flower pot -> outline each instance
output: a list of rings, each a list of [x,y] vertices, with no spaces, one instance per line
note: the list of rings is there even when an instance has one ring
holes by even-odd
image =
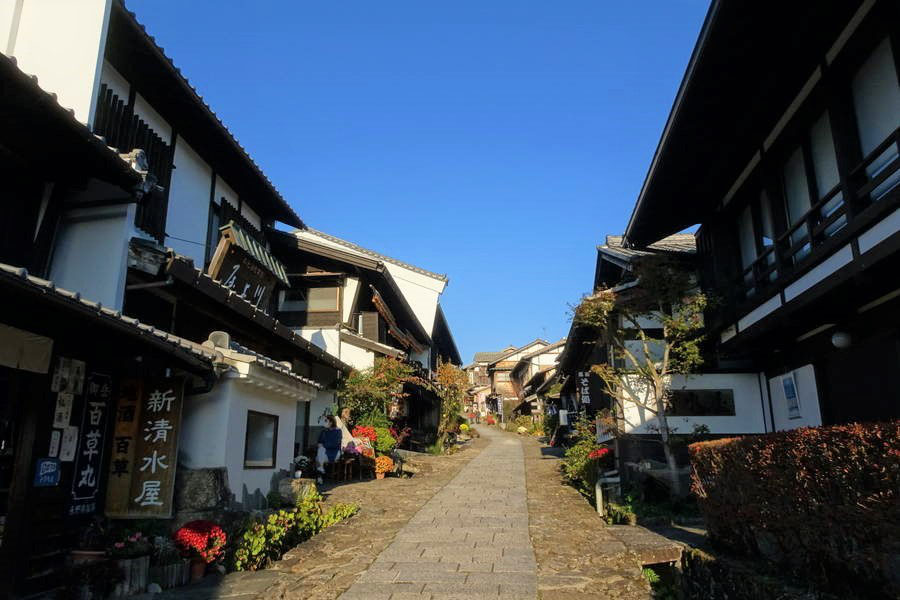
[[[381,472],[376,472],[376,479],[384,479],[385,477],[385,473]]]
[[[190,579],[191,583],[197,582],[203,579],[206,573],[207,566],[208,566],[206,562],[199,558],[192,558],[190,565]]]
[[[112,593],[112,597],[121,597],[146,592],[149,575],[149,568],[150,556],[142,556],[140,557],[114,560],[122,575],[123,580],[117,584]]]
[[[184,585],[189,582],[190,574],[190,561],[185,560],[176,563],[151,567],[149,578],[150,582],[159,584],[162,589],[168,589]]]

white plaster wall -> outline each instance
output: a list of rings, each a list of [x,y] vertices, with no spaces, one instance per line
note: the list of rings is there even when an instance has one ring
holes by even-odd
[[[782,383],[782,376],[773,377],[768,381],[774,419],[775,430],[778,431],[798,428],[808,426],[820,426],[822,422],[814,369],[812,365],[806,365],[787,373],[793,372],[800,405],[800,418],[790,418]]]
[[[861,253],[867,252],[886,239],[900,230],[900,209],[897,209],[863,234],[859,236],[859,249]]]
[[[180,135],[176,142],[174,163],[177,168],[173,169],[166,226],[166,245],[173,248],[176,253],[192,258],[197,268],[203,268],[209,213],[210,191],[212,183],[212,170],[187,143]]]
[[[16,8],[16,2],[12,0],[6,0],[0,3],[0,52],[7,54],[9,49],[10,37],[11,31],[13,24]]]
[[[3,34],[7,39],[7,45],[2,49],[15,56],[22,71],[37,76],[42,89],[57,94],[59,103],[64,107],[73,109],[77,120],[92,125],[104,53],[112,0],[24,0],[14,43],[10,49],[9,28]],[[14,0],[4,0],[3,5],[15,4]],[[4,9],[3,16],[8,15],[8,9]]]
[[[341,340],[341,360],[355,369],[362,370],[370,368],[374,366],[375,354],[371,351],[364,348],[358,347],[346,341]]]
[[[848,244],[830,256],[797,280],[785,288],[784,293],[786,301],[792,300],[821,281],[825,279],[842,267],[850,263],[853,259],[852,250]]]
[[[311,328],[301,328],[296,331],[305,339],[311,342],[336,358],[340,358],[341,348],[339,333],[337,329]]]
[[[127,102],[130,90],[130,83],[109,63],[104,61],[102,66],[101,83],[106,84],[123,102]]]
[[[227,393],[230,403],[230,407],[226,432],[228,439],[225,451],[225,465],[228,471],[229,485],[236,501],[242,503],[245,495],[260,492],[263,496],[271,490],[273,474],[282,469],[289,470],[294,456],[293,449],[297,414],[297,402],[292,398],[270,391],[237,378],[227,378],[219,384],[228,388]],[[276,450],[275,468],[244,469],[244,458],[247,418],[248,410],[279,416]]]
[[[213,201],[217,204],[221,205],[221,202],[224,197],[226,202],[234,208],[237,209],[239,204],[238,194],[217,174]]]
[[[396,282],[398,287],[412,309],[416,317],[426,332],[431,336],[434,326],[439,297],[446,285],[443,281],[437,280],[432,277],[423,275],[391,263],[385,263],[386,268]]]
[[[359,279],[355,277],[347,277],[344,283],[344,287],[342,297],[342,321],[350,325],[356,330],[357,323],[350,323],[351,312],[359,290],[360,284]]]
[[[241,206],[241,215],[245,218],[257,228],[261,230],[262,227],[261,223],[261,219],[257,213],[245,202]]]
[[[186,397],[183,404],[182,427],[179,442],[179,464],[191,469],[225,467],[226,445],[238,443],[236,432],[227,436],[231,408],[229,395],[231,387],[220,382],[216,384],[209,393]],[[218,435],[210,435],[210,432],[222,432]]]
[[[127,266],[128,244],[133,228],[135,204],[126,204],[106,207],[77,209],[67,212],[61,220],[54,249],[50,271],[50,277],[58,287],[81,293],[84,298],[100,302],[105,306],[118,310],[122,310]]]
[[[167,144],[171,144],[171,139],[172,127],[140,94],[136,94],[134,110],[135,114],[140,118]]]
[[[733,389],[735,408],[735,416],[708,416],[686,417],[674,416],[668,418],[669,427],[679,434],[691,434],[695,425],[706,425],[713,434],[764,433],[766,429],[765,419],[759,382],[757,374],[732,373],[728,374],[705,374],[686,376],[672,376],[670,383],[671,389]],[[640,402],[626,401],[624,402],[623,423],[626,433],[643,434],[654,434],[658,425],[657,416],[642,407]]]

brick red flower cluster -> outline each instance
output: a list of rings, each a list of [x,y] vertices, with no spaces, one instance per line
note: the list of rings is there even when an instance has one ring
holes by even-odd
[[[198,556],[207,563],[211,563],[222,554],[226,541],[226,535],[220,526],[208,520],[196,520],[187,523],[177,531],[174,536],[175,543],[184,553]]]
[[[589,453],[588,458],[594,460],[598,459],[602,459],[610,453],[610,448],[600,448],[594,450]]]
[[[352,436],[356,438],[364,438],[369,439],[373,444],[377,437],[374,427],[368,426],[355,426],[352,432]]]

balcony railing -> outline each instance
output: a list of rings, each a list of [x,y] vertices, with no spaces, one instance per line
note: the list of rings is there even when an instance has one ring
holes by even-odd
[[[101,84],[93,132],[105,138],[108,145],[117,148],[120,153],[126,153],[136,149],[144,150],[149,163],[149,172],[156,178],[156,184],[165,189],[169,186],[173,160],[173,149],[151,128],[133,112],[133,108],[120,98],[105,84]],[[135,222],[136,226],[155,237],[160,243],[164,242],[167,203],[167,191],[150,193],[144,196],[138,205]]]
[[[871,175],[871,165],[894,146],[896,150],[900,142],[900,127],[865,157],[849,174],[853,194],[852,198],[841,197],[844,187],[840,184],[831,189],[820,199],[794,224],[774,240],[742,273],[742,285],[745,297],[751,297],[814,261],[818,255],[816,251],[832,239],[839,237],[866,207],[877,203],[900,182],[900,155],[895,154],[891,160]]]

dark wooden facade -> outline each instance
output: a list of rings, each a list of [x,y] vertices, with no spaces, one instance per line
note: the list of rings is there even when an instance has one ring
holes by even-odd
[[[900,417],[900,387],[891,373],[900,367],[900,329],[897,274],[900,270],[900,165],[898,128],[900,124],[900,6],[890,1],[837,3],[806,8],[762,2],[742,12],[723,2],[714,3],[625,236],[631,246],[640,248],[692,223],[699,223],[697,246],[701,285],[716,301],[707,316],[707,327],[720,367],[760,370],[770,379],[808,364],[814,367],[821,421],[825,424]],[[687,156],[710,158],[678,170],[675,166]],[[717,97],[700,97],[700,91],[714,85],[722,90]],[[744,53],[729,65],[735,46]]]

